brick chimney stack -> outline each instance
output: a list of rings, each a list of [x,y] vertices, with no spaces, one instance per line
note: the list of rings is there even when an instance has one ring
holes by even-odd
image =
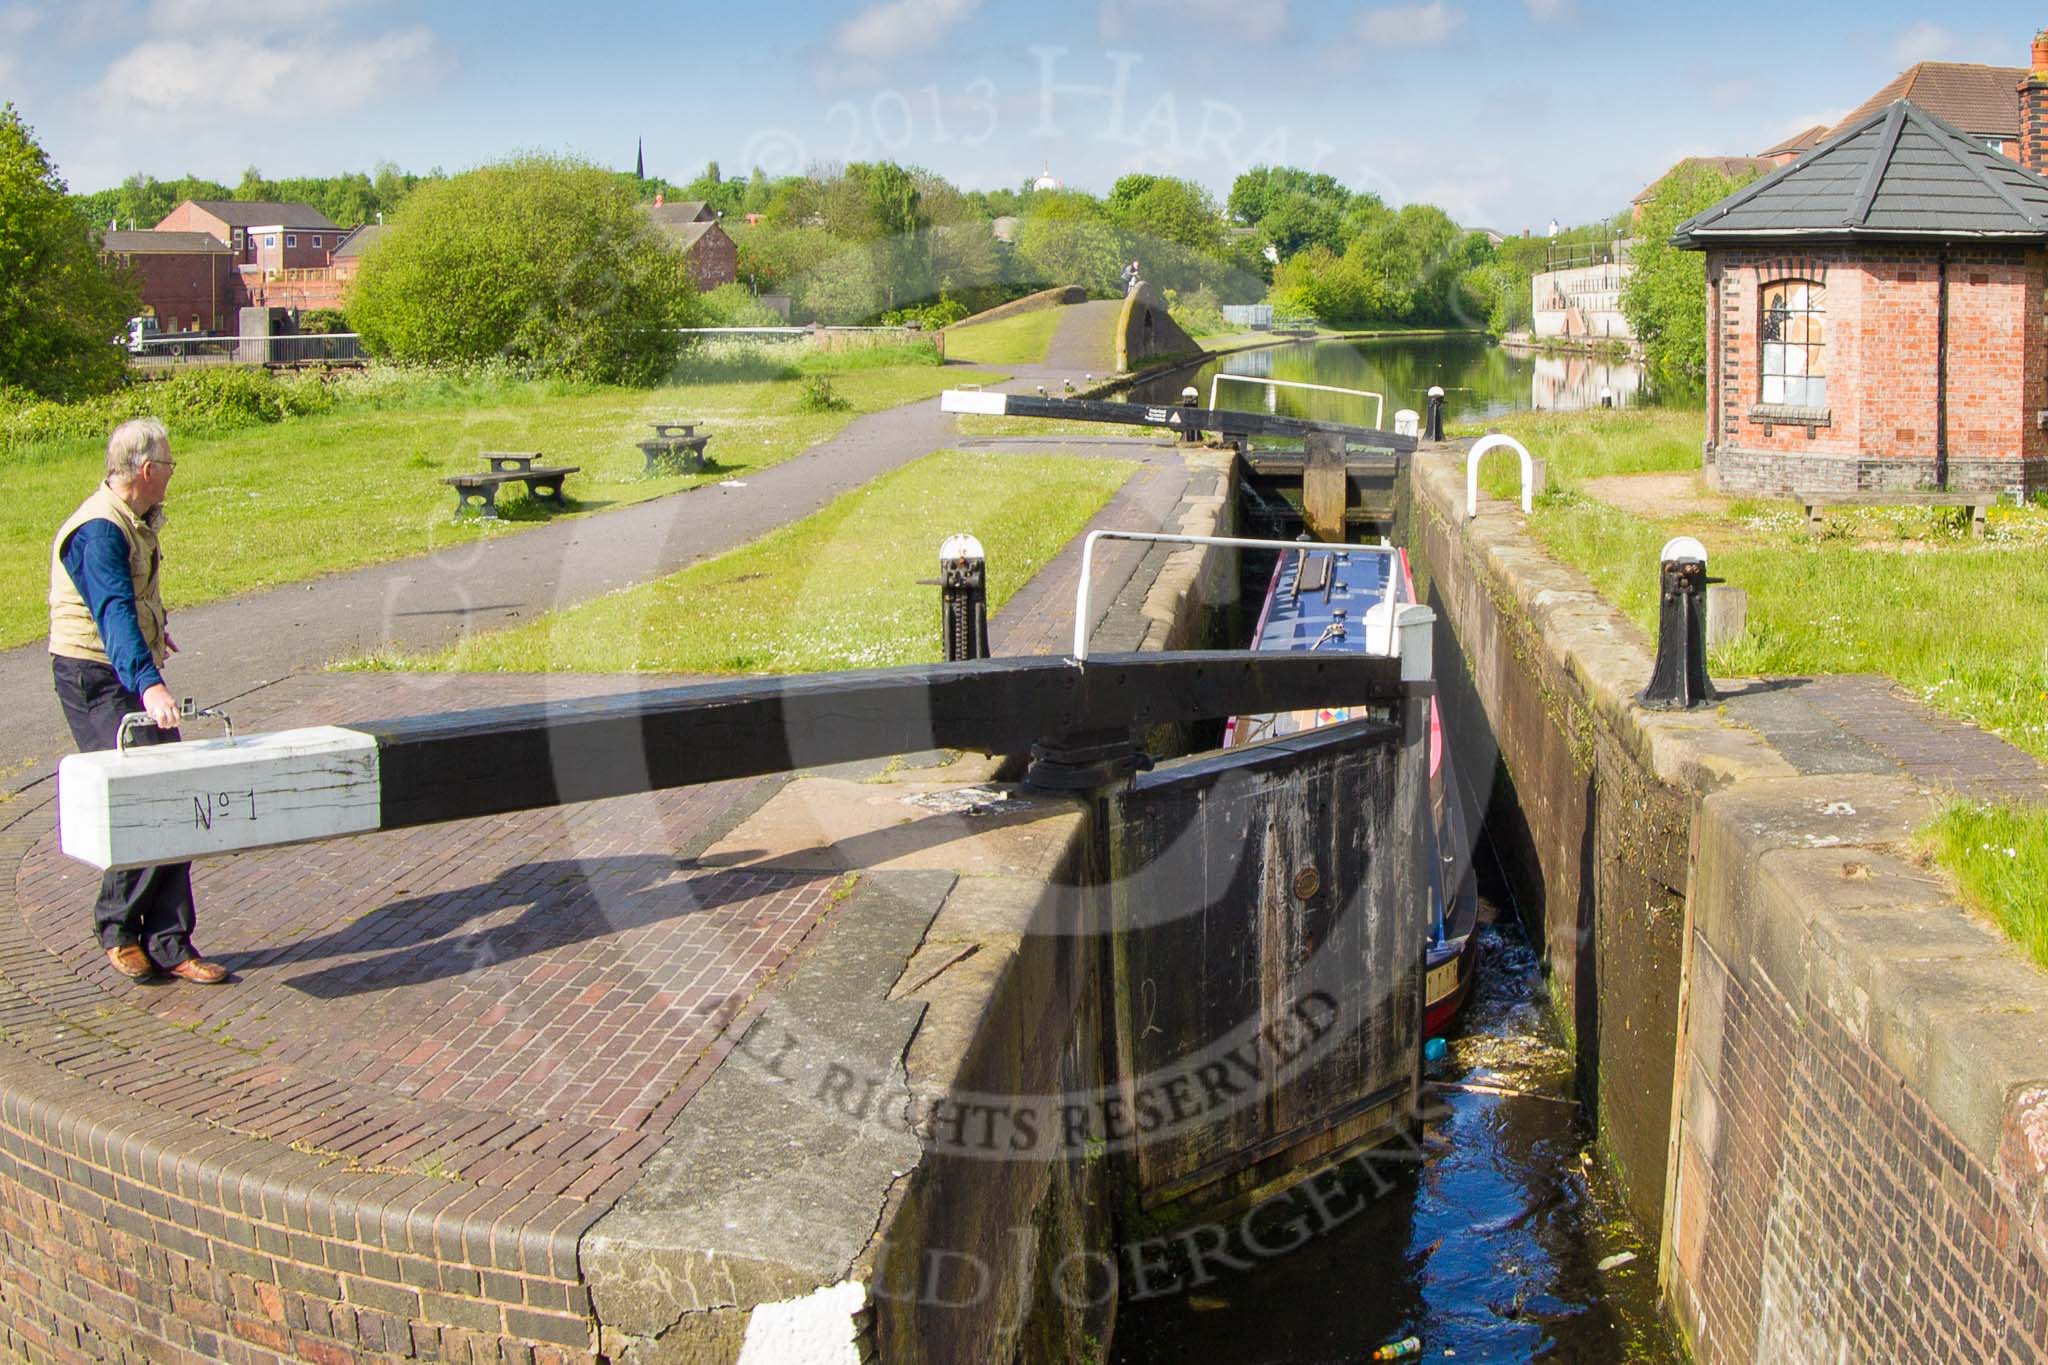
[[[2020,159],[2023,165],[2037,173],[2048,174],[2048,29],[2034,35],[2027,80],[2018,89],[2021,136]]]

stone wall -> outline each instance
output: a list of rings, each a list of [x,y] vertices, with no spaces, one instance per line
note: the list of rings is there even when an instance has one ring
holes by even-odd
[[[1115,336],[1115,367],[1120,372],[1128,372],[1154,361],[1198,354],[1201,347],[1171,319],[1165,299],[1153,285],[1142,281],[1127,295]]]
[[[1050,288],[1020,297],[953,323],[950,327],[968,326],[997,320],[1022,313],[1086,302],[1087,291],[1080,285],[1064,285]]]
[[[1937,809],[1940,787],[1978,779],[2038,801],[2048,790],[2042,767],[1966,727],[1939,728],[1900,702],[1856,749],[1816,743],[1817,716],[1867,712],[1891,695],[1844,686],[1831,711],[1798,703],[1799,689],[1745,692],[1701,713],[1646,713],[1631,703],[1652,662],[1644,634],[1537,547],[1504,502],[1464,518],[1462,464],[1429,453],[1417,458],[1415,540],[1442,623],[1438,664],[1447,724],[1465,774],[1484,774],[1496,738],[1502,767],[1489,827],[1547,959],[1556,1009],[1574,1036],[1582,1080],[1633,1213],[1661,1237],[1660,1284],[1698,1360],[2038,1360],[2048,1349],[2048,978],[1991,927],[1958,908],[1940,877],[1910,860],[1910,837]]]
[[[1722,248],[1709,253],[1708,319],[1710,352],[1706,462],[1710,481],[1728,491],[1788,493],[1798,490],[1909,489],[1933,486],[1939,421],[1937,394],[1942,253],[1931,246],[1819,248],[1797,252]],[[2044,252],[2005,247],[1947,249],[1947,451],[1952,489],[2048,488],[2048,434],[2040,425],[2048,366],[2043,323]],[[1809,410],[1762,403],[1760,311],[1763,286],[1781,280],[1807,280],[1825,287],[1826,405]]]
[[[1632,268],[1626,260],[1597,265],[1539,273],[1532,277],[1532,330],[1537,337],[1632,341],[1633,331],[1619,307],[1620,296]]]

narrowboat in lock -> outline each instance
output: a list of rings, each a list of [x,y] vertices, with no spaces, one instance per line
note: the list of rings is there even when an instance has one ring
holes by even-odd
[[[1396,651],[1395,621],[1402,606],[1417,600],[1405,550],[1387,546],[1303,543],[1299,549],[1279,553],[1248,648],[1392,654]],[[1476,959],[1477,896],[1472,871],[1472,848],[1444,736],[1440,707],[1432,696],[1429,726],[1429,816],[1426,833],[1431,920],[1423,950],[1425,965],[1425,1038],[1443,1035],[1469,996]],[[1351,710],[1339,706],[1233,718],[1226,724],[1223,747],[1252,743],[1348,720]]]

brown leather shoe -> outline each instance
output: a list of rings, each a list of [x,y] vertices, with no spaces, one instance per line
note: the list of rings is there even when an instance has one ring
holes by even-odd
[[[126,944],[107,949],[108,960],[113,969],[125,978],[136,980],[147,978],[155,972],[155,965],[139,944]]]
[[[183,980],[197,984],[219,984],[227,980],[229,974],[226,968],[216,962],[196,957],[179,962],[167,969],[170,974]]]

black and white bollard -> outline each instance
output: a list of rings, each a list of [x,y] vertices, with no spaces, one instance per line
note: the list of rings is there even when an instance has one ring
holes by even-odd
[[[1423,439],[1433,442],[1441,442],[1444,438],[1443,426],[1445,401],[1445,390],[1440,386],[1433,386],[1428,390],[1427,415],[1423,433]]]
[[[963,533],[950,536],[940,546],[941,624],[944,662],[965,662],[989,657],[986,600],[986,567],[983,547],[976,537]]]
[[[1679,536],[1667,542],[1660,553],[1660,604],[1657,648],[1652,678],[1637,700],[1646,708],[1658,710],[1689,709],[1714,701],[1717,695],[1706,675],[1706,605],[1708,584],[1706,551],[1697,539]]]
[[[1200,408],[1200,393],[1193,385],[1183,388],[1180,405],[1184,409],[1194,410]],[[1202,438],[1202,432],[1190,424],[1182,429],[1179,439],[1184,443],[1199,443]]]

